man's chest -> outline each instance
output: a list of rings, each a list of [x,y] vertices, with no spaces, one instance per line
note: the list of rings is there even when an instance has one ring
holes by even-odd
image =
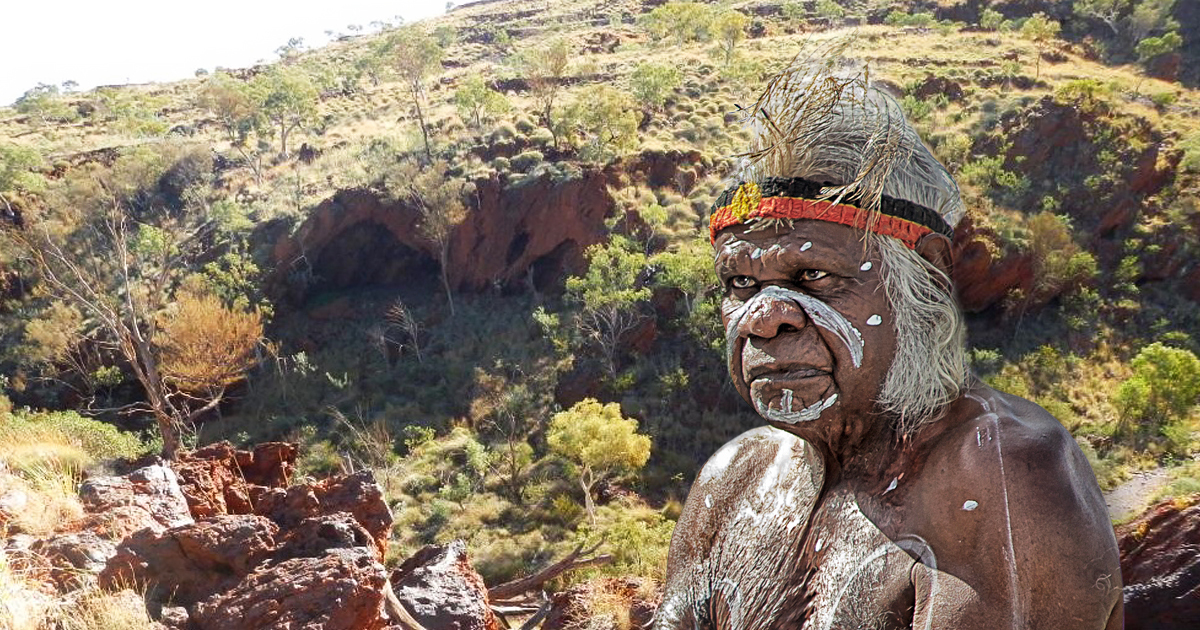
[[[659,628],[706,628],[736,630],[780,629],[809,630],[907,627],[912,605],[910,571],[914,561],[905,549],[922,556],[923,542],[918,539],[889,540],[861,511],[851,495],[832,494],[813,504],[792,506],[799,511],[775,519],[750,518],[758,512],[749,504],[740,507],[738,516],[716,526],[710,539],[713,544],[695,554],[688,565],[670,575]]]

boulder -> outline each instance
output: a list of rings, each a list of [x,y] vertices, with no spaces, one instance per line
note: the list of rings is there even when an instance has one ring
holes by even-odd
[[[552,607],[541,627],[545,630],[563,630],[580,627],[587,623],[589,628],[649,627],[660,602],[661,596],[658,585],[652,580],[641,578],[599,578],[555,594],[552,599]],[[628,626],[624,626],[614,617],[609,624],[605,624],[607,615],[628,619]],[[602,605],[605,610],[600,611],[598,604]]]
[[[376,560],[375,551],[367,546],[348,549],[334,549],[323,555],[265,563],[228,591],[217,593],[197,604],[191,617],[192,626],[203,630],[374,630],[385,627],[381,612],[387,570]]]
[[[393,517],[383,497],[382,490],[368,470],[351,475],[334,477],[312,483],[293,486],[285,490],[280,488],[270,489],[255,497],[256,513],[269,517],[285,530],[294,528],[306,519],[317,515],[344,512],[351,514],[371,536],[381,557],[385,551]]]
[[[1155,629],[1160,630],[1182,630],[1200,627],[1200,503],[1198,494],[1187,501],[1167,500],[1151,508],[1136,520],[1117,528],[1125,601],[1125,630]]]
[[[60,534],[44,540],[38,540],[29,547],[30,552],[42,558],[50,567],[49,574],[56,587],[61,593],[78,588],[92,579],[104,569],[108,560],[116,554],[116,545],[93,532],[85,530],[77,533]]]
[[[87,514],[83,527],[119,540],[132,532],[147,528],[159,532],[194,522],[174,471],[166,465],[156,464],[137,469],[124,476],[103,476],[89,478],[80,486],[79,497]]]
[[[487,589],[482,578],[470,564],[464,541],[457,540],[445,545],[430,545],[423,548],[400,565],[391,575],[391,583],[397,598],[419,623],[427,628],[443,630],[499,630],[499,624],[488,604]]]
[[[144,584],[149,586],[151,599],[186,606],[233,587],[274,551],[278,527],[268,519],[255,515],[221,515],[162,532],[146,529],[138,532],[123,541],[100,575],[101,585]]]
[[[353,515],[345,512],[307,518],[294,528],[287,532],[274,555],[275,559],[282,560],[300,557],[317,557],[332,549],[343,549],[359,547],[375,548],[376,542],[372,536]]]

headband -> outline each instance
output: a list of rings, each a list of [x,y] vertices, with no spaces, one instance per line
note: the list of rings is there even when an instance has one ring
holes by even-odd
[[[742,223],[754,218],[813,219],[837,223],[897,238],[911,249],[915,247],[918,240],[927,234],[934,232],[953,238],[953,228],[936,211],[912,202],[885,195],[881,196],[879,216],[870,222],[869,213],[864,211],[859,200],[844,200],[839,203],[818,199],[822,189],[829,185],[801,178],[785,178],[771,177],[758,182],[740,182],[724,191],[714,203],[710,223],[710,242],[714,243],[718,233],[725,228]]]

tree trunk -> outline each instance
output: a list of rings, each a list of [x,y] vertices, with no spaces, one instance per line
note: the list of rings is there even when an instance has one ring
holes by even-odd
[[[440,264],[441,278],[447,298],[451,316],[453,317],[455,313],[455,309],[450,284],[448,278],[448,271],[447,267],[448,259],[449,237],[447,234],[445,243],[441,245]]]
[[[591,525],[595,525],[596,521],[595,516],[595,507],[591,493],[591,489],[595,481],[590,468],[585,467],[581,473],[580,478],[580,485],[583,490],[585,501],[585,509]]]
[[[281,127],[281,148],[280,157],[285,159],[288,157],[287,148],[287,138],[291,128],[285,121],[281,121],[280,125]]]
[[[428,131],[424,118],[421,106],[421,86],[419,82],[414,81],[411,88],[413,98],[419,125],[423,138],[425,152],[427,161],[432,161],[432,156]]]

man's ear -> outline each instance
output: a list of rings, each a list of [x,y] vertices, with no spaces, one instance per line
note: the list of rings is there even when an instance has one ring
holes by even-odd
[[[929,263],[943,272],[947,278],[951,278],[953,267],[953,259],[950,239],[941,233],[931,232],[918,240],[914,250]]]

